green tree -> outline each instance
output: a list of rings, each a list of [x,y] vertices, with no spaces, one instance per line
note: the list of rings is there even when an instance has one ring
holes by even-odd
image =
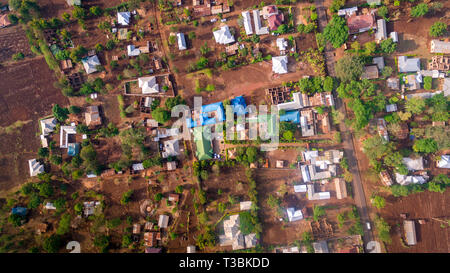
[[[91,14],[95,16],[99,16],[102,15],[103,12],[101,8],[97,6],[91,6],[89,10]]]
[[[406,111],[410,112],[412,114],[418,114],[422,113],[425,108],[426,105],[424,100],[420,98],[416,97],[418,98],[411,98],[406,101],[405,106]]]
[[[437,21],[431,26],[429,32],[430,36],[435,37],[439,37],[444,35],[447,30],[447,24],[441,21]]]
[[[324,91],[331,92],[334,88],[334,79],[332,77],[328,76],[327,76],[324,81],[323,83],[323,87]]]
[[[53,234],[45,239],[42,246],[44,250],[48,253],[57,253],[59,250],[62,244],[61,240],[59,235]]]
[[[70,214],[66,213],[64,214],[63,214],[59,223],[58,227],[56,231],[56,234],[61,235],[63,235],[69,232],[70,228],[71,218]]]
[[[376,208],[380,209],[385,207],[385,199],[381,196],[377,196],[379,195],[372,197],[372,203]]]
[[[387,6],[380,6],[382,7],[378,8],[378,15],[384,18],[385,20],[388,19],[388,10]]]
[[[257,148],[253,146],[249,146],[246,150],[247,159],[249,163],[252,163],[256,161],[257,159],[258,153]]]
[[[49,149],[47,148],[39,148],[38,152],[38,156],[41,158],[47,158],[49,155]]]
[[[413,17],[421,17],[427,14],[429,10],[429,8],[427,4],[425,3],[420,3],[411,9],[411,11],[410,15]]]
[[[158,107],[153,111],[152,112],[152,117],[158,122],[162,124],[163,124],[170,120],[171,116],[170,112],[160,107]]]
[[[326,40],[332,44],[334,48],[339,48],[348,38],[348,27],[347,27],[345,19],[334,14],[332,18],[329,22],[325,28],[323,33]]]
[[[432,88],[432,77],[430,76],[425,76],[423,80],[424,80],[424,89],[427,90],[431,90]]]
[[[387,38],[389,39],[384,40],[380,43],[380,47],[382,51],[383,52],[388,54],[392,54],[396,49],[397,47],[397,43],[393,42],[392,38]]]
[[[380,240],[386,243],[390,244],[391,242],[390,231],[390,227],[388,223],[382,218],[378,216],[376,216],[374,222],[375,222],[375,226],[378,231],[378,233]]]
[[[96,235],[94,239],[94,246],[99,247],[101,252],[103,253],[107,251],[108,248],[110,243],[109,238],[108,236],[104,235]]]
[[[134,192],[134,190],[130,190],[126,192],[122,195],[121,201],[120,201],[122,205],[127,205],[131,200],[131,198]]]
[[[57,104],[55,104],[52,109],[53,114],[58,121],[63,122],[67,119],[69,112],[67,108],[62,108]]]
[[[437,151],[438,149],[437,143],[434,139],[430,138],[424,138],[426,139],[422,139],[416,140],[413,146],[413,150],[416,152],[427,153],[433,153]]]
[[[338,60],[336,64],[335,63],[335,68],[336,74],[339,79],[344,82],[349,82],[352,80],[358,80],[362,74],[364,68],[364,64],[360,57],[359,57],[355,55],[345,55],[345,56]]]
[[[314,205],[313,210],[313,217],[314,221],[318,221],[321,217],[325,215],[325,210],[322,206],[318,206]]]

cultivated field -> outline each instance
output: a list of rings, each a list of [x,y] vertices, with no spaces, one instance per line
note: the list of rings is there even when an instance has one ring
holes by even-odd
[[[37,150],[40,146],[38,135],[39,131],[38,119],[51,113],[51,109],[54,103],[65,106],[68,102],[61,92],[53,87],[53,84],[56,80],[53,73],[48,67],[43,58],[35,58],[37,59],[28,60],[9,66],[0,68],[0,105],[3,110],[0,119],[0,125],[4,128],[16,124],[17,121],[27,123],[8,134],[2,134],[2,140],[0,144],[1,158],[3,167],[2,176],[0,180],[0,190],[10,189],[24,182],[29,176],[27,160],[35,157]]]

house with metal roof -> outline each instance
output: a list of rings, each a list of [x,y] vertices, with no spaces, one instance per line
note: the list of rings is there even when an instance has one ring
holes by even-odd
[[[409,58],[406,56],[399,56],[398,59],[398,69],[400,73],[404,73],[415,72],[420,71],[420,59],[418,58]]]
[[[213,152],[212,143],[211,139],[207,139],[204,134],[203,129],[202,127],[196,127],[193,134],[194,136],[194,141],[196,146],[196,150],[195,153],[198,160],[205,160],[212,159],[213,157]]]
[[[301,210],[296,210],[295,208],[291,207],[289,208],[286,209],[286,210],[289,222],[293,222],[296,221],[301,220],[303,219],[303,215]]]
[[[293,100],[289,102],[282,103],[277,105],[278,111],[283,110],[296,110],[304,107],[304,105],[302,97],[300,92],[297,92],[292,94]]]
[[[404,157],[402,160],[403,164],[411,171],[419,171],[424,170],[424,166],[423,157],[414,158]]]
[[[329,253],[329,251],[327,243],[325,240],[321,240],[323,241],[313,242],[312,245],[314,249],[315,253]]]
[[[82,59],[82,63],[85,70],[87,74],[90,74],[98,71],[96,67],[101,65],[97,55],[93,55]]]
[[[169,217],[168,215],[161,215],[159,216],[158,227],[161,228],[166,228],[168,227]]]
[[[437,168],[444,168],[449,169],[450,167],[450,155],[442,155],[441,154],[439,162],[438,160],[437,163]]]
[[[131,18],[131,13],[127,11],[128,12],[118,12],[117,15],[117,20],[118,24],[124,26],[128,26],[130,24]]]
[[[269,28],[267,27],[262,27],[262,25],[260,16],[260,12],[257,8],[256,10],[253,10],[253,16],[255,28],[255,34],[260,35],[270,34],[269,33]]]
[[[43,136],[47,136],[48,135],[54,131],[57,124],[57,122],[56,118],[52,117],[53,118],[41,119],[40,121],[41,133]]]
[[[284,21],[284,14],[282,13],[279,13],[272,15],[268,17],[267,21],[268,21],[269,28],[271,31],[275,31],[279,28],[278,27],[282,25]]]
[[[366,0],[367,4],[372,5],[381,5],[381,0]]]
[[[73,143],[75,143],[76,127],[74,126],[61,126],[60,129],[60,148],[68,148],[68,144]]]
[[[182,33],[177,33],[176,36],[177,34],[177,39],[179,50],[186,50],[187,48],[185,39],[185,35]]]
[[[127,53],[129,57],[139,56],[141,54],[141,50],[138,48],[137,48],[133,45],[128,45],[127,48]]]
[[[177,156],[180,154],[180,150],[179,143],[178,139],[172,139],[174,140],[170,140],[164,141],[163,146],[162,158],[167,158],[170,156]]]
[[[187,253],[196,253],[196,247],[194,245],[191,245],[187,246]]]
[[[387,105],[386,106],[386,112],[390,113],[391,112],[396,112],[397,110],[397,105],[395,104],[389,104]]]
[[[86,110],[85,115],[86,125],[89,126],[94,126],[101,125],[102,123],[101,116],[100,118],[99,110],[98,106],[92,105],[94,106],[88,106]]]
[[[338,16],[351,16],[357,12],[358,11],[358,7],[357,6],[350,8],[346,8],[338,10]]]
[[[372,14],[365,14],[359,15],[353,14],[347,18],[347,25],[349,29],[349,34],[353,34],[360,33],[374,29],[376,28],[375,20],[375,16]]]
[[[272,72],[278,74],[283,74],[288,73],[288,57],[286,56],[279,56],[275,57],[272,57]]]
[[[247,36],[248,35],[252,35],[253,33],[253,31],[251,21],[251,16],[249,11],[243,11],[242,13],[244,28]]]
[[[379,76],[379,71],[377,65],[367,65],[369,66],[365,66],[363,72],[361,76],[361,79],[377,79]]]
[[[315,190],[314,183],[310,184],[307,184],[307,196],[308,200],[323,200],[330,199],[330,192],[316,192]]]
[[[279,50],[283,52],[287,49],[288,43],[286,39],[284,38],[277,38],[276,43],[277,46]]]
[[[81,6],[81,0],[66,0],[67,4],[70,6]]]
[[[35,159],[32,159],[28,160],[29,169],[30,173],[30,176],[36,176],[39,174],[44,172],[44,165],[40,163],[40,162]]]
[[[428,176],[410,175],[404,175],[397,173],[395,173],[395,178],[397,183],[403,186],[409,185],[412,184],[423,184],[427,182],[428,178]]]
[[[450,42],[448,42],[440,41],[435,39],[431,41],[430,46],[430,52],[433,53],[437,53],[450,54]]]
[[[377,41],[381,41],[388,38],[387,37],[386,22],[384,19],[378,19],[377,22],[377,31],[375,35],[376,42]]]
[[[342,199],[347,197],[347,192],[346,183],[344,179],[342,178],[334,178],[335,187],[337,199]]]
[[[394,77],[391,77],[386,80],[387,86],[391,89],[395,90],[399,90],[400,88],[400,82],[398,78]]]
[[[389,35],[389,36],[395,44],[396,43],[398,42],[398,33],[396,32],[391,32]]]
[[[415,222],[412,220],[404,220],[403,223],[405,235],[405,238],[407,245],[416,245],[417,243],[416,231],[415,226]]]
[[[234,37],[231,33],[229,28],[227,25],[223,25],[221,28],[213,32],[213,33],[216,43],[223,44],[223,45],[228,44],[235,42],[235,38]]]
[[[140,77],[138,80],[138,85],[142,90],[142,94],[153,94],[158,93],[160,92],[159,85],[155,76],[149,76],[147,77]]]
[[[243,211],[250,210],[252,206],[252,201],[242,201],[244,202],[240,202],[240,210]]]
[[[294,185],[294,192],[298,193],[302,193],[307,192],[307,185],[305,184],[301,184],[297,185]],[[304,164],[303,166],[305,166]]]
[[[372,63],[376,65],[378,67],[379,71],[382,71],[385,66],[384,59],[384,57],[382,56],[378,57],[374,57],[372,61]]]

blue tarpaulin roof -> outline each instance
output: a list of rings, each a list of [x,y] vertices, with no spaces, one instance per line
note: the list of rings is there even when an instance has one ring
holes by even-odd
[[[225,112],[224,110],[223,103],[221,102],[211,104],[202,106],[202,113],[200,118],[201,122],[201,126],[214,124],[217,122],[223,122],[225,119]],[[188,128],[197,127],[198,125],[196,121],[195,120],[194,122],[192,118],[187,118],[186,120]],[[213,117],[209,117],[207,113],[217,111],[216,115]]]
[[[298,110],[296,111],[287,111],[284,115],[280,115],[280,121],[283,122],[287,122],[300,123],[300,114]]]
[[[22,216],[26,216],[27,210],[27,208],[23,207],[15,207],[14,209],[13,207],[11,213],[13,214],[17,214]]]
[[[233,110],[234,113],[239,116],[247,114],[248,112],[246,109],[247,106],[245,100],[243,96],[239,96],[233,99],[232,99],[230,103],[231,103]]]

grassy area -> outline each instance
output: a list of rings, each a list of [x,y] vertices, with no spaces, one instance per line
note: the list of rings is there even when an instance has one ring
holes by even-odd
[[[31,122],[33,120],[21,121],[19,120],[10,125],[5,127],[0,127],[0,134],[11,134],[16,132],[25,125]]]

